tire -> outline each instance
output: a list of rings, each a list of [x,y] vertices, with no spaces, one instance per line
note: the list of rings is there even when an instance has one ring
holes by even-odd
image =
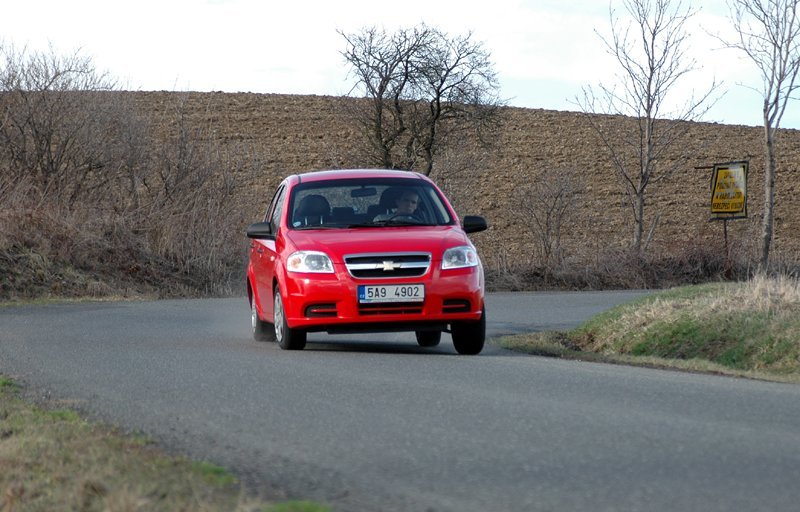
[[[288,350],[301,350],[305,347],[307,338],[306,332],[296,329],[291,329],[288,325],[286,321],[285,313],[279,288],[276,288],[274,298],[274,335],[281,349]]]
[[[418,345],[422,347],[434,347],[440,344],[441,336],[441,331],[417,331],[415,332]]]
[[[486,318],[485,310],[484,308],[480,320],[475,322],[456,322],[452,324],[451,329],[452,340],[455,350],[462,355],[476,355],[481,352],[485,344]]]
[[[267,322],[261,320],[258,314],[256,304],[255,297],[251,297],[251,325],[253,337],[256,341],[264,342],[271,341],[275,341],[275,331],[273,325]]]

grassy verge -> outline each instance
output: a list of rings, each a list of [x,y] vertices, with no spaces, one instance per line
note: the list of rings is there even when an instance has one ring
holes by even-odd
[[[545,332],[504,337],[495,342],[502,347],[539,355],[680,369],[715,373],[789,382],[800,382],[800,281],[786,277],[770,278],[758,277],[746,283],[721,283],[681,287],[657,293],[598,315],[580,327],[567,332]]]
[[[38,297],[34,299],[22,300],[0,300],[0,308],[7,308],[25,306],[37,306],[57,304],[73,304],[90,303],[132,301],[158,300],[158,297],[154,295],[150,296],[136,296],[108,295],[110,296],[96,297],[84,296],[68,297],[50,296]]]
[[[247,495],[233,474],[211,463],[168,456],[148,440],[139,436],[124,435],[111,428],[86,422],[73,411],[64,409],[45,409],[26,402],[19,397],[17,383],[0,375],[0,512],[19,511],[71,510],[80,511],[209,511],[318,512],[329,511],[327,507],[315,503],[298,501],[279,503],[267,503]]]

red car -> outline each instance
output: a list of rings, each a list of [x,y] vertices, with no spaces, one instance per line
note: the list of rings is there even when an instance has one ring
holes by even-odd
[[[282,349],[297,350],[305,348],[307,332],[319,331],[335,333],[414,331],[420,346],[431,347],[439,344],[442,332],[449,332],[458,354],[479,354],[485,343],[484,273],[480,260],[466,233],[482,231],[488,226],[482,217],[466,216],[462,224],[439,188],[427,177],[414,172],[382,170],[335,170],[289,176],[278,187],[262,222],[250,225],[246,234],[251,239],[247,279],[253,335],[258,340],[276,340]]]

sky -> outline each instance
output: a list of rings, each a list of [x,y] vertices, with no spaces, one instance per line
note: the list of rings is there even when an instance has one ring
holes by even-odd
[[[489,50],[500,82],[500,96],[509,106],[566,111],[581,110],[576,101],[585,88],[618,83],[619,68],[605,50],[600,35],[610,35],[609,8],[622,12],[621,0],[406,0],[390,2],[359,0],[0,0],[0,40],[4,45],[37,50],[51,48],[64,55],[78,50],[82,56],[90,57],[98,70],[106,71],[128,90],[212,91],[344,96],[350,92],[355,82],[341,53],[346,47],[340,32],[353,33],[371,25],[391,31],[424,23],[453,35],[471,34]],[[699,12],[692,18],[687,52],[699,68],[686,75],[671,92],[675,105],[706,91],[715,80],[720,83],[716,95],[720,97],[701,120],[729,124],[761,126],[761,80],[756,67],[741,53],[724,47],[712,34],[724,36],[731,31],[725,0],[693,0]],[[784,116],[781,127],[800,129],[800,102],[791,102]]]

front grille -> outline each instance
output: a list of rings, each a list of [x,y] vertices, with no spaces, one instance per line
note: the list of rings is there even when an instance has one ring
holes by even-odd
[[[423,305],[419,302],[412,303],[390,303],[368,304],[359,304],[358,309],[360,315],[378,315],[401,314],[420,314],[423,310]]]
[[[348,271],[353,277],[362,279],[371,278],[385,278],[390,279],[395,278],[418,277],[427,273],[431,263],[431,253],[380,253],[378,254],[368,254],[350,255],[345,257],[345,264]]]

